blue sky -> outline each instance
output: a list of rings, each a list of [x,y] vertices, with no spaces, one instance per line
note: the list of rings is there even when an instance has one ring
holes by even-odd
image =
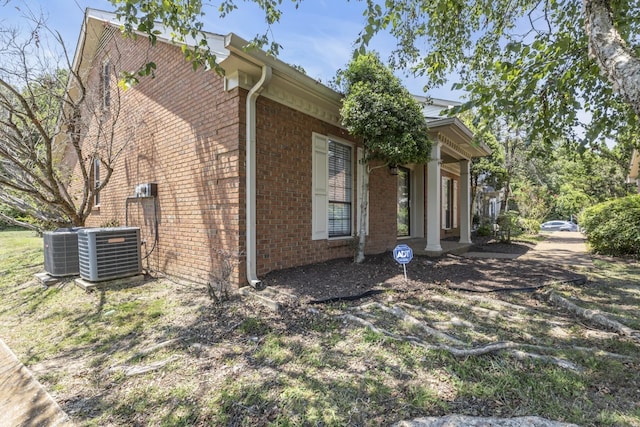
[[[364,25],[362,13],[363,3],[359,1],[317,0],[304,0],[297,10],[287,0],[283,4],[284,13],[280,22],[271,28],[271,37],[283,47],[278,58],[290,64],[302,66],[309,76],[327,83],[335,74],[336,70],[345,66],[350,58],[353,42]],[[85,7],[90,7],[110,11],[114,9],[108,0],[25,0],[0,0],[0,19],[3,25],[19,23],[21,15],[29,8],[37,14],[41,10],[48,19],[49,26],[61,33],[68,48],[75,50]],[[216,8],[219,2],[214,0],[205,7],[205,30],[221,34],[232,32],[248,40],[267,28],[261,13],[253,3],[238,0],[239,9],[234,11],[224,19],[220,19]],[[377,36],[369,46],[381,53],[383,59],[387,57],[393,48],[395,42],[389,37]],[[397,73],[411,92],[418,95],[424,95],[422,88],[427,81],[405,76],[401,73]],[[428,95],[438,98],[459,100],[462,93],[450,91],[452,80],[443,87],[431,91]]]

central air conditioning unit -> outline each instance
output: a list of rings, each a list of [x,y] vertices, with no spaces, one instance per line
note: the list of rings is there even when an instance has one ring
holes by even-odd
[[[127,277],[142,273],[142,267],[140,249],[140,229],[136,227],[117,227],[113,228],[90,228],[78,230],[78,249],[80,278],[95,282]]]
[[[43,233],[44,251],[44,269],[49,275],[58,277],[65,276],[79,275],[78,240],[78,228],[62,228],[57,230]]]

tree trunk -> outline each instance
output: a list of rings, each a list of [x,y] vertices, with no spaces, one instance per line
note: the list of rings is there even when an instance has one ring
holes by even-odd
[[[640,61],[627,45],[614,25],[610,0],[584,0],[585,28],[589,42],[589,53],[595,59],[603,74],[612,82],[614,90],[623,96],[640,118]]]
[[[470,208],[469,212],[470,216],[469,221],[473,230],[474,223],[473,218],[474,220],[474,214],[477,214],[479,219],[483,216],[484,212],[479,212],[477,208],[478,190],[479,192],[478,185],[478,176],[472,173],[470,175],[471,189]]]
[[[360,189],[361,193],[361,199],[360,208],[361,212],[358,224],[358,249],[354,261],[357,263],[362,263],[365,258],[365,252],[368,209],[368,200],[369,180],[370,170],[368,164],[363,164],[363,175],[362,184]]]

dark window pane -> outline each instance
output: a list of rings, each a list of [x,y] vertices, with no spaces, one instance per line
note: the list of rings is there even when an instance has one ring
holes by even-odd
[[[351,227],[352,175],[352,151],[351,147],[333,141],[329,141],[329,180],[328,184],[329,210],[329,237],[346,236],[351,235]]]

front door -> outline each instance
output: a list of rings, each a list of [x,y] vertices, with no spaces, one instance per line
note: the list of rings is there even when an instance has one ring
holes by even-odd
[[[397,184],[397,235],[400,237],[410,236],[410,171],[408,168],[398,167]]]

